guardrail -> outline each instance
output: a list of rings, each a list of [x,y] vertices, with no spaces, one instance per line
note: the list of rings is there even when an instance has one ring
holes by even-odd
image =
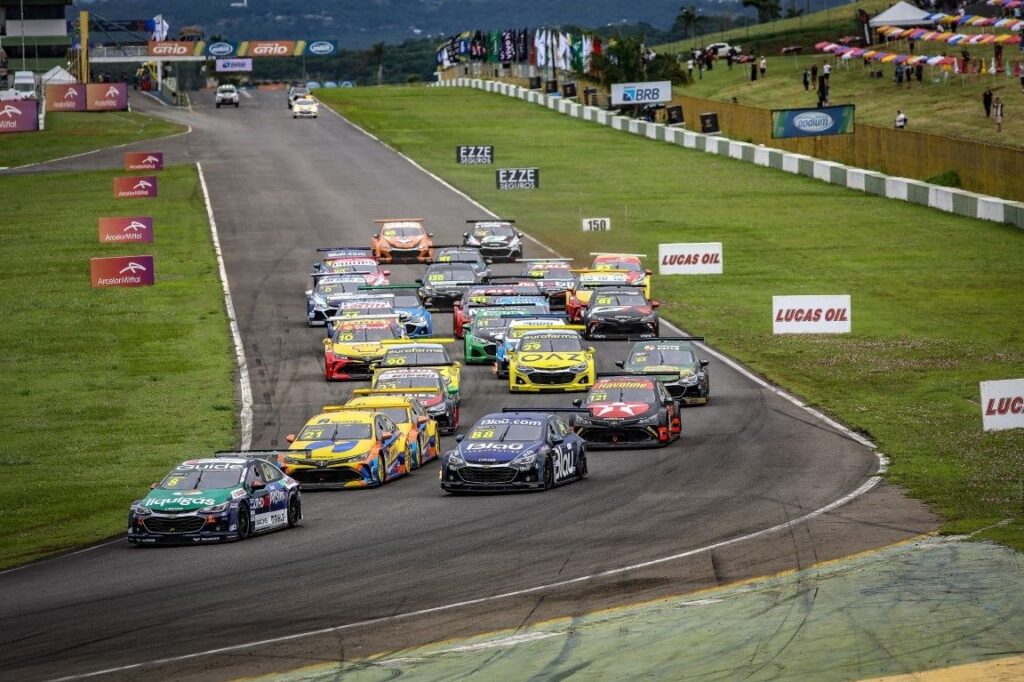
[[[89,55],[90,59],[97,58],[129,57],[148,57],[148,46],[99,46],[89,48]]]
[[[863,192],[923,205],[939,210],[978,219],[1008,224],[1024,229],[1024,204],[996,197],[885,174],[757,144],[734,140],[718,135],[708,135],[662,124],[642,121],[511,84],[475,78],[454,78],[433,84],[440,87],[468,87],[518,98],[578,118],[651,139],[809,177]]]

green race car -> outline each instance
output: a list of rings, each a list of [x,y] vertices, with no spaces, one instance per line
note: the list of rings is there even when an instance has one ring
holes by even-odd
[[[650,376],[656,376],[672,397],[684,404],[706,405],[710,396],[708,361],[697,356],[693,341],[704,342],[704,337],[660,337],[649,339],[629,339],[635,342],[630,351],[627,360],[614,363],[628,374],[642,374]]]
[[[490,308],[484,308],[477,310],[470,326],[464,336],[464,355],[466,364],[489,364],[495,361],[497,347],[501,342],[505,330],[510,319],[516,317],[526,317],[536,312],[536,308],[529,306],[515,307],[501,306]]]

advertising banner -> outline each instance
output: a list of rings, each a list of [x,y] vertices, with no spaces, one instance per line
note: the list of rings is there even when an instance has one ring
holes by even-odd
[[[102,111],[127,110],[128,106],[127,101],[128,97],[126,83],[91,83],[86,85],[87,101],[87,111]]]
[[[175,57],[202,56],[204,53],[205,43],[202,41],[149,41],[147,49],[148,56],[157,58],[164,57]]]
[[[485,164],[492,164],[494,160],[493,154],[494,146],[489,146],[469,145],[467,146],[458,146],[456,157],[457,163],[474,165]]]
[[[983,423],[983,429],[987,431],[1002,430],[1017,428],[1024,428],[1024,379],[980,381],[981,404]]]
[[[653,82],[621,83],[615,83],[611,85],[611,105],[616,106],[623,105],[664,103],[670,101],[672,96],[671,81],[655,81]]]
[[[87,107],[87,93],[85,84],[50,84],[45,87],[46,111],[85,111]]]
[[[234,56],[238,53],[239,44],[235,42],[219,41],[207,43],[205,50],[206,56],[216,58],[225,58]]]
[[[507,168],[496,170],[496,186],[498,190],[538,189],[540,184],[538,168]]]
[[[337,41],[320,40],[308,41],[304,52],[308,56],[331,56],[337,54],[338,50],[338,46]]]
[[[594,232],[598,231],[605,232],[611,230],[611,219],[608,217],[601,217],[599,218],[582,218],[582,231],[588,232],[586,231]]]
[[[854,133],[854,105],[840,105],[818,108],[809,108],[772,110],[772,138],[803,137],[848,134]]]
[[[706,134],[716,134],[720,133],[720,127],[717,112],[704,112],[699,115],[701,128],[701,133]]]
[[[659,244],[659,275],[680,275],[723,274],[723,264],[722,243],[673,243],[669,244]]]
[[[253,68],[252,66],[253,60],[250,58],[225,58],[216,60],[216,72],[251,72]]]
[[[157,180],[156,176],[130,176],[128,177],[117,177],[113,179],[113,190],[115,198],[151,198],[157,196]]]
[[[120,287],[153,286],[155,282],[153,259],[153,255],[130,256],[95,258],[90,259],[91,280],[93,288]]]
[[[9,133],[34,131],[38,129],[38,102],[34,100],[21,100],[17,101],[0,101],[0,133]]]
[[[255,40],[253,41],[242,41],[239,45],[238,56],[257,57],[278,57],[301,56],[305,41],[285,41]]]
[[[126,171],[139,170],[163,170],[163,152],[125,152],[124,159],[124,166]]]
[[[98,219],[98,229],[99,241],[103,243],[149,243],[153,241],[153,217],[139,217],[102,217]]]
[[[852,324],[851,299],[850,295],[806,295],[802,296],[773,296],[773,334],[834,333],[850,333]]]

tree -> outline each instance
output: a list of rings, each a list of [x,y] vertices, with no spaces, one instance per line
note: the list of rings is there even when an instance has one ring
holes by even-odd
[[[645,81],[650,79],[679,81],[682,75],[679,65],[674,58],[663,54],[655,54],[646,48],[644,35],[636,35],[628,36],[618,35],[610,39],[601,54],[592,56],[592,71],[596,74],[599,81],[605,88],[614,83]]]
[[[765,23],[779,18],[782,13],[779,0],[742,0],[742,7],[754,7],[758,14],[758,23]]]
[[[785,18],[792,18],[802,16],[806,11],[802,8],[797,8],[795,4],[793,2],[786,8]]]
[[[371,49],[371,55],[374,61],[376,69],[376,75],[377,85],[381,85],[383,81],[383,62],[386,46],[384,42],[374,43]]]
[[[694,37],[697,27],[707,22],[707,18],[699,13],[693,4],[689,6],[681,8],[679,13],[676,18],[672,28],[673,33],[678,33],[682,39]]]

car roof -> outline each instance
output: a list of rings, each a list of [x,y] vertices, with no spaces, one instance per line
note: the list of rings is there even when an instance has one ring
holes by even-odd
[[[177,468],[183,465],[206,464],[216,464],[220,463],[244,465],[250,460],[246,458],[236,457],[220,457],[218,458],[197,458],[183,461],[174,467]]]
[[[375,412],[369,409],[365,411],[349,410],[339,410],[323,412],[307,421],[306,426],[313,426],[321,424],[354,423],[372,423],[375,417]]]
[[[351,399],[346,403],[345,407],[371,407],[375,408],[398,407],[412,408],[413,398],[403,398],[399,396],[389,395],[387,396],[365,396],[355,397]]]
[[[654,389],[656,384],[656,380],[647,377],[623,375],[623,376],[610,377],[600,378],[593,384],[592,389],[600,387],[606,387],[610,384],[621,383],[639,383],[644,385],[642,387]]]

